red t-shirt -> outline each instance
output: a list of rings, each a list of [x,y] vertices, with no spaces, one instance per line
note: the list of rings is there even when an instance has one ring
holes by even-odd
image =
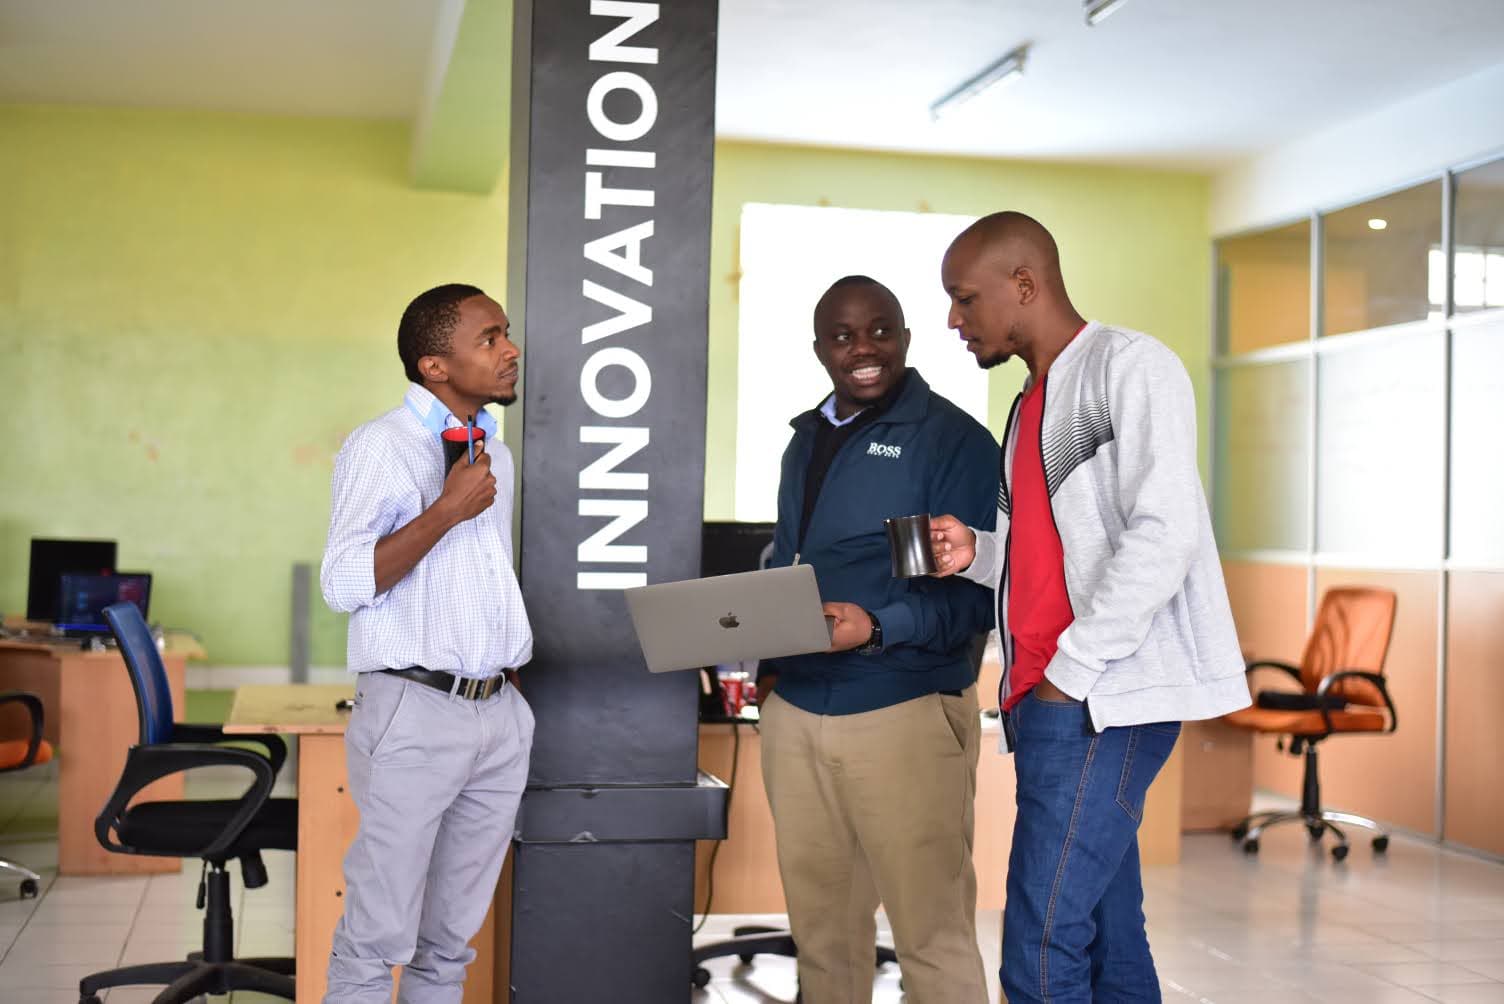
[[[1007,626],[1013,641],[1014,659],[1010,669],[1011,690],[1004,702],[1004,710],[1010,709],[1043,679],[1046,667],[1057,650],[1059,636],[1073,622],[1073,611],[1066,588],[1063,566],[1063,548],[1050,506],[1041,454],[1041,425],[1047,378],[1032,386],[1021,402],[1011,470],[1011,513],[1009,543],[1009,579]]]

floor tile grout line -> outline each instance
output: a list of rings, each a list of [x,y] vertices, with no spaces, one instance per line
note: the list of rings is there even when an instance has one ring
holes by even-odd
[[[57,882],[58,875],[54,872],[51,879],[44,888],[40,888],[31,908],[25,919],[17,930],[15,938],[7,949],[4,957],[8,958],[10,950],[33,921],[43,902]]]

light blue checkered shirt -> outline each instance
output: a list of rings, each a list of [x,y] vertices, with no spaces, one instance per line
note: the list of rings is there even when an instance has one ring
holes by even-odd
[[[375,594],[374,553],[377,542],[413,520],[441,495],[445,475],[440,431],[462,424],[428,390],[412,383],[401,406],[359,427],[348,438],[335,459],[330,527],[321,572],[322,594],[332,610],[349,613],[347,666],[352,673],[417,665],[480,679],[527,663],[532,655],[532,633],[512,563],[513,458],[496,436],[496,422],[483,411],[479,416],[498,489],[492,508],[450,529],[404,578],[383,595]]]
[[[839,428],[849,424],[867,409],[863,408],[844,419],[839,419],[836,413],[835,396],[832,392],[820,406],[819,411],[833,426]]]

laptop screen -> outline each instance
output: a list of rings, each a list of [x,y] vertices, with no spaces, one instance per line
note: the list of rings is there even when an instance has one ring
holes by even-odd
[[[60,588],[56,626],[66,632],[109,633],[109,628],[103,616],[103,609],[117,602],[130,602],[136,605],[144,618],[148,616],[151,576],[145,573],[121,573],[109,575],[80,573],[65,573],[60,578]]]

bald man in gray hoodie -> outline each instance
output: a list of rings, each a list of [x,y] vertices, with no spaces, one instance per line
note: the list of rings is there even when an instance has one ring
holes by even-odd
[[[1088,321],[1070,304],[1054,239],[1042,225],[1021,213],[1003,212],[980,219],[952,242],[941,275],[952,304],[949,320],[984,369],[1019,356],[1030,372],[1003,434],[996,531],[975,530],[949,515],[932,520],[933,547],[941,575],[959,574],[994,588],[1003,674],[999,693],[1005,746],[1015,754],[1018,809],[1009,866],[1001,980],[1010,1004],[1160,1001],[1159,984],[1145,932],[1137,832],[1147,789],[1173,749],[1182,721],[1212,718],[1249,705],[1249,695],[1196,460],[1196,405],[1186,368],[1169,348],[1146,334]]]

